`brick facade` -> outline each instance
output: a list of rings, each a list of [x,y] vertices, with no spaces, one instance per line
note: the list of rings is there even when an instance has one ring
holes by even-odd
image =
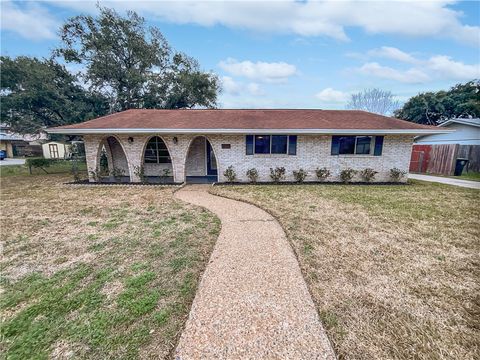
[[[278,166],[286,169],[286,181],[294,181],[292,172],[301,168],[308,171],[309,175],[305,181],[316,181],[314,170],[318,168],[327,167],[332,174],[328,181],[339,181],[340,170],[349,167],[359,171],[369,167],[379,172],[376,177],[375,181],[389,181],[389,170],[395,167],[408,172],[413,136],[407,135],[386,135],[384,139],[383,151],[381,156],[366,155],[331,155],[331,136],[319,135],[299,135],[297,142],[297,155],[263,155],[245,155],[245,135],[209,135],[205,137],[210,141],[217,160],[218,173],[220,182],[226,181],[223,172],[228,166],[233,165],[239,181],[248,181],[246,171],[251,168],[256,168],[260,176],[259,181],[270,181],[270,169]],[[204,138],[193,135],[159,135],[165,143],[172,159],[171,167],[175,182],[183,182],[186,175],[205,175],[205,146]],[[114,135],[120,146],[115,146],[115,151],[111,151],[111,157],[118,156],[118,150],[123,149],[128,166],[124,164],[132,182],[139,180],[135,173],[135,167],[143,164],[143,154],[146,142],[153,136],[134,134]],[[84,135],[88,172],[95,170],[98,165],[100,144],[109,136],[95,135]],[[229,144],[231,148],[222,148],[222,144]],[[193,140],[193,145],[187,159],[187,154]],[[149,171],[153,171],[151,166]]]

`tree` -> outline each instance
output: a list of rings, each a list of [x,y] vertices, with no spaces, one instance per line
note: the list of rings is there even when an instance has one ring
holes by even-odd
[[[396,117],[409,121],[422,124],[436,125],[450,118],[457,118],[480,117],[480,80],[474,80],[463,84],[457,84],[447,91],[429,92],[421,93],[411,98],[405,103],[403,107],[395,112]]]
[[[360,92],[351,95],[350,99],[346,106],[347,109],[354,109],[367,111],[384,115],[392,114],[400,105],[399,101],[395,99],[393,94],[389,91],[388,91],[375,88],[371,89],[366,89]]]
[[[7,56],[0,57],[2,71],[0,76],[1,90],[0,96],[1,100],[1,120],[11,126],[13,131],[20,133],[38,133],[42,128],[64,125],[84,121],[105,114],[108,108],[106,99],[98,94],[88,92],[77,83],[77,78],[66,70],[65,67],[52,60],[43,60],[21,56],[13,59]]]
[[[185,55],[174,53],[157,27],[146,27],[145,20],[133,11],[129,11],[126,17],[121,17],[112,9],[99,7],[100,14],[96,17],[85,15],[76,16],[68,20],[61,30],[62,47],[56,50],[55,54],[64,58],[66,62],[72,62],[84,65],[86,69],[85,80],[91,88],[104,94],[111,99],[113,112],[133,108],[179,108],[199,106],[215,107],[219,88],[217,76],[200,71],[198,63]]]

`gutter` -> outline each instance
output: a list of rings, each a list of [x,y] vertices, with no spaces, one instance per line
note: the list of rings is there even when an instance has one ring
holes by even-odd
[[[291,134],[314,135],[375,135],[400,134],[419,135],[440,134],[451,133],[456,130],[440,129],[173,129],[151,128],[116,128],[94,129],[70,129],[52,128],[44,130],[48,133],[53,134],[84,135],[91,134],[185,134],[260,134]]]

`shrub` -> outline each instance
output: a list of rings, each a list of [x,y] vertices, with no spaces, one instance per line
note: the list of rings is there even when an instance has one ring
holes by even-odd
[[[315,172],[316,172],[316,175],[319,181],[325,181],[331,174],[330,170],[329,170],[325,167],[323,168],[317,168]]]
[[[114,180],[120,180],[122,176],[126,175],[125,174],[125,170],[120,168],[115,168],[115,167],[108,173],[116,179]]]
[[[139,165],[141,166],[134,166],[134,174],[139,178],[142,183],[147,181],[146,180],[145,169],[143,165]]]
[[[400,182],[406,175],[406,171],[403,171],[397,168],[393,168],[391,169],[390,170],[390,179],[394,182]]]
[[[304,182],[305,178],[308,176],[308,172],[302,169],[297,170],[299,171],[293,171],[293,175],[296,181],[300,183]]]
[[[27,158],[25,162],[26,165],[29,169],[30,175],[32,172],[32,168],[38,168],[42,169],[45,173],[49,173],[45,170],[46,167],[50,167],[55,161],[54,159],[36,158]]]
[[[344,183],[348,183],[352,180],[354,176],[357,172],[356,170],[350,168],[346,168],[340,172],[340,178]]]
[[[252,168],[248,170],[247,170],[246,174],[249,179],[252,183],[256,183],[258,179],[259,175],[259,174],[257,170],[258,169]]]
[[[233,170],[233,166],[229,166],[224,172],[223,174],[227,179],[227,181],[231,183],[235,181],[236,177],[236,173],[234,169]]]
[[[166,182],[168,177],[170,176],[171,170],[168,168],[164,168],[162,172],[162,176],[161,177],[163,182]]]
[[[378,172],[371,168],[366,168],[360,172],[360,174],[362,178],[365,182],[370,182],[374,180],[376,175]]]
[[[94,181],[95,182],[100,182],[101,178],[100,171],[100,169],[96,168],[98,169],[89,172],[90,174],[90,175]]]
[[[275,169],[271,168],[270,169],[270,176],[273,182],[277,183],[285,178],[285,173],[286,171],[284,167],[276,167]]]

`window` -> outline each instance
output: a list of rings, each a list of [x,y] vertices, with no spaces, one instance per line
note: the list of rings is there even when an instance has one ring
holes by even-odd
[[[286,154],[287,152],[287,146],[288,136],[284,135],[272,135],[271,140],[272,140],[271,151],[272,154]]]
[[[246,155],[261,154],[281,154],[296,155],[297,141],[297,136],[291,135],[246,135]]]
[[[167,148],[165,144],[161,138],[157,136],[150,138],[147,144],[145,149],[144,158],[144,163],[171,163],[171,159]]]
[[[59,157],[58,144],[49,144],[49,147],[50,157],[54,159],[60,158]]]
[[[378,156],[382,155],[383,141],[384,136],[332,136],[332,141],[331,154],[334,155],[352,154],[359,155],[369,155],[373,153],[373,155]]]
[[[258,154],[266,154],[270,153],[270,136],[268,135],[256,135],[255,138],[255,153]]]

